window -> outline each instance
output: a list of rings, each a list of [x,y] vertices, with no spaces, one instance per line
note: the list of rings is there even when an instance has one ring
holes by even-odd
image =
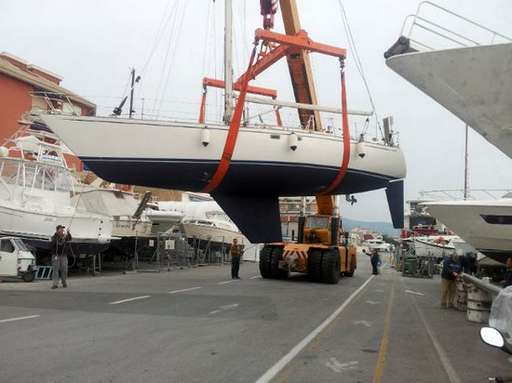
[[[14,246],[9,239],[5,239],[0,241],[0,251],[9,253],[13,253],[15,249]]]
[[[322,228],[329,228],[329,217],[315,216],[309,216],[311,217],[307,217],[305,227],[309,229]]]
[[[512,225],[512,216],[508,215],[481,215],[481,216],[487,223],[491,224]]]

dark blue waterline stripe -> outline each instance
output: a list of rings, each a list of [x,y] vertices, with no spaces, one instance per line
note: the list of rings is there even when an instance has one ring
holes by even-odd
[[[81,157],[82,160],[86,162],[136,162],[159,163],[166,163],[185,164],[189,163],[194,164],[201,164],[216,165],[219,161],[215,160],[187,159],[166,159],[144,158],[93,157]],[[230,162],[233,164],[267,166],[276,166],[299,167],[315,169],[323,169],[333,171],[337,171],[340,167],[333,166],[319,165],[300,163],[296,163],[273,161],[252,161],[237,160]],[[384,175],[368,171],[348,168],[348,173],[367,175],[387,180],[395,180],[397,178]]]

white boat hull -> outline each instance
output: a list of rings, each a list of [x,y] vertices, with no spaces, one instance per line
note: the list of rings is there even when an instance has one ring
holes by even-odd
[[[510,157],[512,156],[512,43],[496,45],[469,47],[423,52],[408,53],[394,56],[388,59],[386,63],[394,71],[431,97],[469,125],[490,142]]]
[[[501,262],[505,262],[508,257],[512,255],[512,199],[500,199],[502,200],[480,201],[470,201],[436,202],[426,203],[429,212],[463,239],[477,250],[489,257]]]
[[[53,214],[22,209],[14,209],[0,203],[0,232],[4,235],[30,237],[49,240],[55,232],[57,225],[61,224],[69,228],[75,240],[80,241],[97,241],[103,243],[109,242],[111,238],[112,228],[112,223],[108,217],[93,217],[79,213],[73,214]]]
[[[225,125],[209,125],[210,141],[205,147],[202,142],[203,125],[195,124],[129,120],[106,118],[42,115],[42,119],[98,176],[111,182],[194,191],[202,191],[215,171],[221,157],[228,129]],[[255,193],[255,192],[278,195],[313,195],[325,189],[337,175],[343,154],[341,138],[328,134],[307,132],[300,130],[295,131],[299,137],[297,150],[292,150],[288,144],[289,131],[281,128],[241,128],[229,171],[217,192]],[[341,194],[362,192],[386,187],[389,181],[405,178],[406,173],[404,157],[399,148],[369,143],[364,144],[366,155],[361,159],[353,142],[349,168],[345,179],[335,192]]]
[[[414,243],[415,255],[421,257],[441,258],[455,254],[455,250],[454,246],[450,245],[443,245],[426,239],[414,238],[413,241]]]
[[[205,125],[177,122],[142,121],[111,118],[77,117],[58,115],[41,115],[43,120],[93,172],[102,178],[115,183],[191,191],[203,191],[215,174],[224,150],[228,129],[226,125]],[[343,154],[343,141],[341,137],[323,133],[300,130],[294,131],[294,145],[289,144],[292,131],[281,128],[241,127],[238,133],[237,141],[227,172],[211,194],[236,225],[253,243],[282,241],[278,196],[293,196],[316,195],[326,190],[339,175]],[[403,182],[393,182],[403,179],[406,174],[404,157],[400,148],[373,143],[358,144],[352,141],[350,159],[344,179],[334,187],[330,194],[351,194],[388,187],[388,200],[394,222],[398,225],[403,218]],[[203,133],[206,128],[209,132],[207,142]]]
[[[216,227],[212,227],[188,223],[182,223],[183,233],[188,239],[198,239],[202,241],[211,242],[218,244],[232,245],[233,239],[237,239],[239,244],[249,245],[249,241],[244,237],[242,233],[221,228]]]

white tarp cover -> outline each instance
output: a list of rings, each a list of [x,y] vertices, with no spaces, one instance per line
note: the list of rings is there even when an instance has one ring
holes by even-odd
[[[489,325],[499,330],[505,337],[508,349],[512,350],[512,285],[502,290],[493,302],[489,321]]]
[[[85,208],[87,211],[102,214],[106,214],[112,216],[132,216],[135,212],[139,203],[131,194],[112,190],[94,190],[82,193],[80,200],[81,206]]]

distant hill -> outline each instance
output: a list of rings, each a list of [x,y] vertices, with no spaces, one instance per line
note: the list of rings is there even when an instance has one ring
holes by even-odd
[[[369,229],[390,236],[395,236],[399,235],[399,229],[394,229],[392,224],[388,222],[382,222],[364,221],[356,220],[348,218],[343,218],[342,220],[344,229],[348,231],[352,230],[352,229],[357,227]]]

